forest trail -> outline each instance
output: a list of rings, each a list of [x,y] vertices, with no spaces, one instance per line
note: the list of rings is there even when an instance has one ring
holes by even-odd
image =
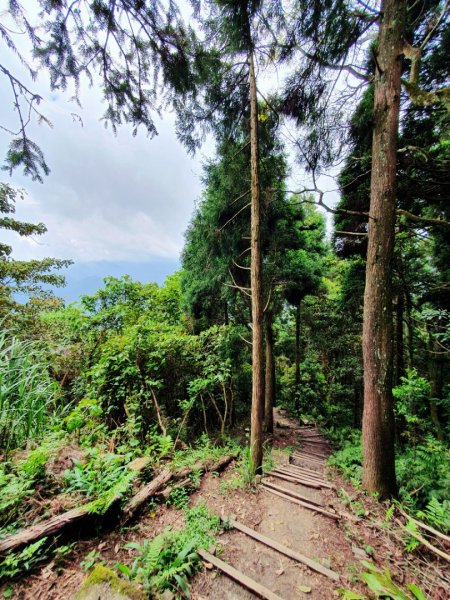
[[[447,598],[445,573],[430,562],[414,563],[404,551],[401,541],[383,525],[385,508],[343,480],[327,466],[326,459],[330,452],[328,443],[316,428],[298,425],[280,410],[275,410],[275,424],[269,468],[256,487],[242,486],[242,463],[231,465],[222,473],[209,472],[204,475],[198,488],[189,499],[190,507],[202,502],[213,512],[233,525],[218,536],[217,548],[210,548],[201,554],[206,567],[191,580],[191,600],[250,600],[258,596],[270,600],[291,600],[305,598],[325,600],[340,597],[342,589],[350,589],[367,597],[367,590],[361,580],[362,560],[373,562],[380,568],[388,568],[391,576],[403,584],[414,582],[427,585],[427,589],[437,592],[427,597],[442,600]],[[184,511],[172,505],[150,503],[138,519],[124,527],[104,532],[87,532],[88,539],[78,539],[73,553],[60,565],[54,560],[15,583],[9,597],[19,600],[72,600],[81,587],[92,565],[101,564],[114,569],[117,564],[132,565],[136,553],[125,545],[150,540],[168,528],[176,530],[184,525]],[[215,567],[219,560],[221,568],[232,569],[232,577],[244,580],[244,586]],[[172,600],[176,597],[167,591],[160,597],[165,600]],[[99,600],[118,597],[100,594]],[[256,585],[256,594],[248,588]]]
[[[210,481],[205,483],[200,493],[210,508],[217,511],[219,505],[222,518],[229,517],[299,555],[305,560],[294,560],[233,527],[220,537],[220,544],[225,549],[220,559],[271,592],[264,597],[289,599],[306,598],[333,598],[338,596],[338,590],[347,579],[346,566],[356,562],[351,543],[346,539],[339,522],[342,509],[332,484],[326,480],[326,458],[330,451],[327,443],[314,427],[301,427],[282,413],[276,411],[275,418],[276,425],[274,435],[273,468],[262,480],[258,492],[244,499],[232,494],[225,499],[218,496]],[[191,589],[193,598],[200,600],[249,600],[256,595],[229,577],[220,575],[209,567],[195,578]],[[301,448],[289,455],[285,449]],[[263,598],[264,588],[259,593]]]

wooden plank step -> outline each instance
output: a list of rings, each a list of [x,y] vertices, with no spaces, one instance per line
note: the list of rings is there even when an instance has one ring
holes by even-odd
[[[319,461],[326,461],[329,455],[327,454],[318,453],[317,451],[313,451],[308,449],[302,449],[297,452],[293,453],[296,454],[303,454],[311,457],[314,458]]]
[[[290,476],[300,478],[298,479],[303,479],[317,483],[321,483],[330,484],[321,476],[314,475],[310,475],[302,471],[296,471],[295,469],[291,469],[287,467],[274,467],[273,470],[276,471],[281,472]]]
[[[306,443],[323,445],[330,446],[329,442],[325,439],[321,437],[317,436],[306,436],[300,435],[300,441]]]
[[[305,455],[302,455],[298,453],[293,453],[289,458],[289,462],[291,463],[293,459],[307,461],[305,462],[309,462],[309,464],[318,468],[322,468],[326,466],[326,462],[321,460],[317,460],[314,458],[309,457]]]
[[[321,453],[325,453],[330,451],[330,447],[325,445],[326,444],[319,444],[311,442],[307,442],[301,441],[301,450],[307,449],[308,451],[316,453],[316,452]]]
[[[297,472],[298,474],[302,474],[314,479],[318,479],[326,481],[324,478],[322,473],[310,469],[305,467],[298,466],[292,463],[288,463],[276,468],[281,468],[286,469],[293,472]]]
[[[313,480],[328,482],[323,473],[322,473],[308,469],[303,470],[301,467],[298,467],[294,464],[290,463],[289,465],[283,468],[290,473],[295,474],[299,476],[305,476]]]
[[[264,586],[215,556],[202,549],[198,549],[197,554],[204,560],[210,563],[224,573],[247,589],[251,591],[261,598],[268,600],[282,600],[281,597],[276,594]]]
[[[303,555],[272,539],[232,519],[228,519],[231,526],[245,534],[288,557],[307,566],[311,569],[336,581],[340,579],[339,574],[328,568],[316,561]]]
[[[264,490],[301,506],[308,509],[319,513],[335,520],[340,520],[340,515],[338,515],[304,501],[297,498],[295,493],[270,483],[266,482],[262,486]]]
[[[312,504],[320,507],[324,507],[321,501],[313,500],[308,497],[303,495],[297,491],[293,493],[295,493],[295,497],[309,504]],[[276,489],[282,490],[285,489],[275,484],[268,481],[264,478],[263,480],[262,478],[262,483],[266,483],[272,487]]]
[[[294,472],[284,469],[275,468],[269,473],[277,473],[281,475],[286,475],[286,476],[294,479],[300,483],[306,485],[309,483],[318,484],[319,487],[330,489],[335,489],[334,485],[322,479],[311,478],[306,476],[302,474],[298,474]]]
[[[267,475],[293,483],[300,483],[307,487],[310,487],[316,489],[320,489],[321,486],[318,483],[306,480],[301,481],[296,478],[286,475],[282,473],[278,473],[274,471],[270,471],[272,472],[267,473]]]

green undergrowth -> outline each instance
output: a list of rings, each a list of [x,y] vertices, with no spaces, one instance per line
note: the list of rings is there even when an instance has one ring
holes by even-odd
[[[173,457],[170,463],[170,468],[174,470],[205,464],[212,464],[224,456],[230,454],[237,455],[241,449],[232,439],[227,439],[220,445],[215,445],[212,441],[206,434],[202,434],[192,447],[187,448],[180,450],[174,452]]]
[[[17,448],[22,448],[31,441],[39,441],[48,430],[64,413],[58,386],[49,376],[46,359],[42,350],[32,341],[19,339],[7,328],[3,328],[0,334],[0,449],[8,456],[10,452]]]
[[[189,580],[201,567],[201,560],[196,550],[200,548],[205,549],[215,544],[216,537],[221,529],[221,523],[220,518],[208,511],[204,504],[199,504],[191,508],[184,508],[185,524],[181,529],[166,528],[160,535],[151,540],[145,540],[143,544],[129,543],[125,547],[135,551],[137,555],[131,567],[123,564],[117,564],[117,569],[130,580],[141,584],[150,597],[156,597],[166,590],[170,590],[178,597],[189,597]]]
[[[220,487],[221,494],[224,494],[231,490],[235,490],[239,489],[253,491],[256,489],[256,473],[252,461],[250,446],[243,446],[236,464],[235,474],[230,479],[222,481]],[[274,466],[274,461],[272,457],[270,448],[267,446],[264,447],[264,455],[262,468],[262,472],[265,473],[269,472]]]
[[[23,524],[28,507],[27,501],[35,492],[36,484],[44,485],[47,476],[46,465],[50,458],[55,455],[64,444],[64,437],[59,433],[53,433],[44,440],[42,444],[26,453],[11,455],[10,460],[4,462],[0,468],[0,539],[17,529]]]
[[[48,556],[46,549],[47,542],[47,538],[44,538],[34,543],[29,545],[19,552],[11,552],[2,558],[0,565],[0,582],[12,579],[21,573],[29,571]]]
[[[366,584],[371,593],[370,598],[381,598],[395,600],[426,600],[426,596],[422,590],[415,584],[409,584],[405,587],[401,587],[393,581],[391,574],[388,568],[381,570],[371,563],[367,561],[361,561],[362,566],[366,569],[360,575],[361,580]],[[340,589],[341,597],[345,600],[367,600],[367,594],[362,594],[345,589]]]
[[[74,468],[65,471],[64,478],[65,487],[68,492],[76,492],[86,498],[91,498],[99,496],[110,490],[113,486],[127,474],[127,464],[132,460],[132,454],[120,455],[109,452],[105,452],[105,449],[100,447],[85,450],[84,460],[74,460]]]
[[[408,446],[397,454],[396,463],[396,470],[399,489],[399,501],[410,514],[444,532],[450,531],[450,500],[447,493],[450,488],[450,450],[443,444],[428,434],[416,446]],[[329,464],[337,468],[356,488],[360,488],[362,483],[362,445],[359,431],[349,429],[341,431],[333,437],[340,447],[329,459]],[[413,543],[406,549],[414,549],[418,544]]]

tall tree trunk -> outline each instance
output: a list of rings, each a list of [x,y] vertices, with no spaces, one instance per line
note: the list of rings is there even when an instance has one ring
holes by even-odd
[[[371,191],[364,307],[363,342],[364,378],[363,448],[363,482],[368,492],[378,492],[380,499],[396,495],[395,458],[395,434],[392,389],[393,359],[392,284],[396,189],[396,162],[400,99],[402,50],[405,15],[405,0],[384,0],[382,4],[380,30],[376,53],[376,63],[374,99],[374,127],[372,153]]]
[[[408,290],[405,291],[406,309],[406,318],[407,328],[408,344],[407,363],[407,367],[411,368],[413,364],[414,350],[414,328],[412,316],[412,302],[411,295]]]
[[[266,326],[265,345],[265,356],[266,360],[265,367],[265,399],[264,422],[264,432],[272,434],[273,432],[273,411],[275,399],[275,372],[274,351],[273,328],[273,316],[271,312],[266,312],[265,319]]]
[[[442,397],[444,382],[444,374],[447,364],[447,358],[440,354],[441,348],[440,348],[431,334],[429,334],[429,346],[428,369],[430,384],[430,413],[431,419],[435,427],[436,435],[439,441],[444,441],[444,435],[439,416],[438,407],[435,400],[443,398]]]
[[[295,384],[297,388],[300,384],[300,378],[301,374],[300,371],[301,349],[301,338],[300,340],[301,332],[301,301],[299,301],[296,310],[296,322],[295,345]]]
[[[251,418],[251,431],[250,442],[252,463],[255,473],[260,473],[262,469],[263,451],[263,442],[262,421],[264,405],[264,379],[263,356],[263,311],[262,278],[261,225],[261,206],[259,172],[258,116],[256,82],[253,49],[249,52],[250,68],[249,74],[250,92],[250,135],[251,157],[251,293],[252,315],[252,395]]]

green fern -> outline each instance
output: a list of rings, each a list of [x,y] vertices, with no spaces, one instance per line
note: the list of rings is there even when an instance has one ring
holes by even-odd
[[[220,520],[217,516],[210,514],[204,505],[198,505],[190,509],[185,509],[185,528],[178,530],[167,529],[161,534],[150,541],[146,540],[142,545],[135,543],[127,544],[126,548],[137,550],[138,554],[131,569],[124,569],[122,564],[118,568],[131,579],[135,579],[141,582],[152,597],[157,596],[163,591],[168,589],[187,598],[189,597],[189,589],[188,580],[201,566],[200,558],[195,550],[199,548],[206,548],[214,543],[214,536],[220,529]]]
[[[390,522],[393,516],[395,509],[395,504],[391,504],[388,509],[387,509],[385,514],[384,521],[386,523]]]
[[[420,544],[420,543],[415,537],[411,535],[407,535],[406,539],[404,541],[404,547],[407,552],[411,552],[415,550]],[[416,524],[413,520],[409,519],[406,525],[406,530],[415,534],[419,534]]]
[[[450,532],[450,501],[444,500],[441,502],[433,496],[423,511],[418,511],[417,514],[418,518],[423,520],[438,529],[445,533]]]
[[[124,474],[112,487],[101,494],[98,498],[87,505],[88,512],[92,514],[102,515],[106,513],[111,506],[119,499],[126,495],[130,488],[136,476],[136,472],[131,471]]]
[[[160,562],[161,564],[160,557],[163,550],[166,546],[168,541],[166,537],[162,534],[150,541],[145,549],[145,553],[144,568],[146,572],[150,575],[157,572]]]

